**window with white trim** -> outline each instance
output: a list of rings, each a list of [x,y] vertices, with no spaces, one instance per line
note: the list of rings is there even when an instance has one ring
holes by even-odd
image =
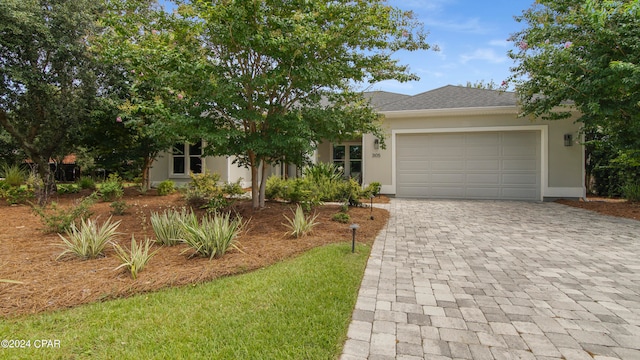
[[[202,158],[202,142],[200,141],[194,144],[182,143],[174,144],[172,151],[172,174],[177,175],[189,175],[189,173],[203,173]]]

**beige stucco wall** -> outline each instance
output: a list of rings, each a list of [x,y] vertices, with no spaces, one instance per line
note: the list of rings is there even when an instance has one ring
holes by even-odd
[[[375,150],[373,146],[375,138],[370,133],[363,137],[364,178],[362,183],[367,184],[374,181],[380,182],[383,186],[382,191],[393,194],[394,185],[392,181],[393,157],[392,150],[395,139],[392,135],[395,131],[428,132],[437,129],[436,131],[477,131],[483,128],[508,129],[531,126],[546,129],[540,133],[544,138],[542,143],[546,148],[546,158],[542,163],[547,165],[543,171],[543,196],[548,198],[557,197],[577,197],[584,196],[583,180],[584,176],[584,149],[579,143],[579,125],[574,123],[575,117],[569,120],[547,121],[517,118],[517,108],[497,108],[493,109],[475,109],[441,110],[413,112],[385,112],[384,126],[386,130],[386,149]],[[573,134],[573,146],[564,146],[564,134]]]
[[[234,182],[239,178],[243,178],[242,186],[250,185],[251,179],[251,175],[248,169],[238,167],[237,165],[231,163],[231,159],[227,157],[215,156],[203,157],[204,169],[212,173],[216,173],[220,175],[222,181]],[[150,170],[150,177],[152,186],[156,186],[160,182],[167,179],[174,181],[178,185],[182,185],[187,184],[190,180],[189,175],[171,174],[171,153],[167,152],[161,152],[158,157],[154,161]]]
[[[203,157],[204,163],[204,169],[210,172],[219,174],[222,181],[229,182],[234,182],[242,178],[241,186],[246,187],[251,187],[251,170],[233,163],[234,157],[213,156]],[[153,163],[150,172],[150,177],[152,186],[156,186],[160,182],[167,179],[174,181],[178,185],[182,185],[187,184],[190,180],[189,175],[178,175],[170,173],[171,165],[171,153],[167,152],[162,152]],[[267,172],[267,178],[271,174],[280,174],[280,166],[270,166]]]

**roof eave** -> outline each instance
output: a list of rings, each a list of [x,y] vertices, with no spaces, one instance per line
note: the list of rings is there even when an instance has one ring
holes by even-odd
[[[385,115],[386,118],[415,118],[452,116],[471,115],[496,115],[511,114],[515,115],[519,114],[520,110],[519,106],[492,106],[490,107],[477,107],[455,108],[433,109],[410,110],[388,111],[381,111],[381,114]]]

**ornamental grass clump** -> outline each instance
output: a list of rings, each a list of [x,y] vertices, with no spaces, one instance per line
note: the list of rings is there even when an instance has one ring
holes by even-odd
[[[293,218],[289,218],[285,215],[283,215],[288,222],[288,224],[284,224],[289,230],[287,234],[297,238],[304,236],[311,232],[313,228],[319,223],[315,221],[319,215],[310,216],[305,216],[302,206],[298,205],[295,212]]]
[[[212,216],[206,216],[202,218],[201,223],[192,224],[182,221],[184,237],[181,241],[189,245],[199,255],[210,259],[222,257],[230,247],[240,250],[235,243],[235,239],[244,226],[241,217],[232,219],[229,213],[224,215],[216,214]]]
[[[66,237],[60,234],[59,235],[63,242],[61,245],[64,250],[57,258],[58,260],[68,254],[74,255],[82,259],[92,259],[104,255],[104,250],[107,244],[111,242],[119,234],[117,231],[120,221],[112,223],[110,216],[102,225],[98,225],[97,221],[89,219],[83,220],[78,228],[74,222],[66,233]]]
[[[150,252],[151,241],[149,239],[145,239],[144,243],[138,245],[132,233],[130,249],[126,250],[119,245],[114,243],[113,246],[117,257],[122,261],[121,265],[116,268],[116,270],[124,267],[129,271],[133,279],[135,280],[139,272],[142,271],[151,258],[160,250],[158,248],[155,252]]]
[[[152,227],[156,237],[156,244],[171,246],[178,244],[184,237],[184,224],[187,224],[191,226],[198,226],[198,221],[196,216],[194,213],[183,208],[180,212],[172,209],[166,210],[162,213],[152,212],[150,219]]]

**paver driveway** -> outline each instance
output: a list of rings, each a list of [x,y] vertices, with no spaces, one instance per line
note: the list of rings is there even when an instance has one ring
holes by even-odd
[[[586,359],[640,359],[640,221],[610,217],[553,203],[500,202],[496,201],[438,201],[393,199],[388,206],[391,216],[389,223],[375,241],[365,274],[341,359]]]

